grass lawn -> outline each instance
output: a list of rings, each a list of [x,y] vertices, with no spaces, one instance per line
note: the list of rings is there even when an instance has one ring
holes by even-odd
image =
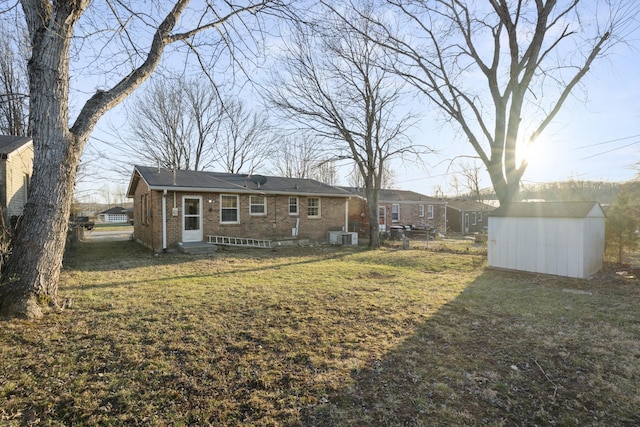
[[[71,308],[37,322],[13,320],[0,324],[0,425],[69,425],[360,426],[640,426],[640,282],[611,272],[588,281],[485,270],[486,255],[468,242],[459,247],[400,250],[390,248],[373,251],[318,246],[300,249],[222,251],[213,256],[155,255],[132,242],[90,242],[77,244],[67,252],[59,296],[73,300]]]

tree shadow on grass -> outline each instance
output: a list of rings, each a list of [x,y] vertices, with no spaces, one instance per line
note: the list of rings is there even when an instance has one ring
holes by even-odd
[[[473,426],[554,426],[558,425],[623,426],[640,426],[640,416],[637,411],[640,393],[634,384],[640,375],[637,346],[637,305],[623,301],[633,293],[637,299],[638,292],[619,282],[603,287],[602,283],[487,270],[454,300],[445,305],[393,351],[359,369],[351,371],[351,379],[303,414],[301,424],[307,426]]]

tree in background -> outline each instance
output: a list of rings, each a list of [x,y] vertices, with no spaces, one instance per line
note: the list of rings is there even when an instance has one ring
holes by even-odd
[[[385,56],[368,35],[368,21],[354,16],[349,18],[349,25],[341,19],[329,8],[323,8],[318,15],[305,20],[309,23],[296,29],[293,42],[286,45],[279,72],[275,77],[269,97],[271,102],[288,122],[297,124],[300,128],[316,134],[325,140],[325,151],[333,151],[335,158],[353,160],[363,178],[370,218],[377,218],[379,194],[385,162],[408,153],[417,156],[418,145],[412,145],[404,135],[414,119],[409,113],[402,114],[400,107],[402,96],[402,82],[376,65]],[[370,221],[370,247],[379,247],[379,226],[377,221]],[[354,31],[351,26],[357,27],[359,31]]]
[[[221,110],[220,126],[214,146],[214,150],[217,154],[216,161],[227,173],[253,173],[263,167],[266,160],[272,157],[274,149],[273,137],[266,113],[259,113],[248,109],[242,101],[238,100],[226,99]]]
[[[640,183],[631,183],[622,187],[616,198],[615,202],[607,212],[605,236],[606,246],[607,250],[615,253],[617,257],[618,263],[622,263],[625,251],[630,251],[637,248],[639,237],[638,232],[640,213]]]
[[[160,63],[169,45],[182,42],[182,47],[195,55],[205,71],[214,69],[222,55],[230,51],[230,57],[237,58],[249,41],[251,30],[267,9],[278,7],[277,1],[242,1],[237,4],[226,2],[190,6],[188,0],[170,2],[91,2],[87,0],[53,1],[36,1],[22,0],[22,10],[12,9],[8,13],[24,14],[14,19],[24,19],[27,25],[31,51],[28,66],[30,105],[30,126],[34,143],[34,169],[28,202],[14,241],[13,251],[3,272],[0,287],[0,311],[3,315],[35,318],[43,315],[43,307],[58,308],[58,286],[76,173],[84,147],[99,119],[126,98],[151,76]],[[99,87],[86,101],[82,99],[76,119],[70,118],[71,70],[83,75],[91,75],[99,80]],[[239,44],[239,30],[245,36]],[[232,69],[223,75],[233,77]],[[225,64],[237,63],[228,59]],[[199,36],[206,31],[206,37]]]
[[[158,78],[144,91],[127,110],[129,132],[120,138],[124,143],[119,144],[120,151],[126,154],[125,158],[128,162],[132,159],[143,164],[158,165],[167,169],[202,170],[214,163],[214,154],[213,150],[218,130],[221,124],[221,106],[217,94],[205,80],[188,80],[177,78]]]
[[[29,100],[28,89],[28,82],[25,58],[28,56],[26,45],[26,38],[23,29],[14,25],[9,29],[0,21],[0,79],[0,134],[18,136],[29,136],[28,118]]]
[[[275,173],[283,177],[296,178],[311,178],[314,167],[321,161],[322,153],[320,140],[303,133],[299,136],[282,136],[278,138],[279,142],[277,148],[278,155],[272,161]]]
[[[486,167],[500,203],[517,200],[521,179],[527,167],[526,159],[519,159],[519,153],[538,138],[561,109],[567,99],[598,59],[606,55],[609,48],[625,38],[633,25],[638,6],[635,2],[585,2],[577,0],[559,1],[553,0],[517,1],[495,0],[484,2],[441,0],[386,0],[390,13],[400,18],[393,27],[375,20],[375,30],[368,33],[388,52],[398,58],[390,70],[401,76],[434,104],[445,119],[461,130]],[[365,10],[360,16],[371,19],[371,15]],[[387,16],[382,10],[379,15]]]

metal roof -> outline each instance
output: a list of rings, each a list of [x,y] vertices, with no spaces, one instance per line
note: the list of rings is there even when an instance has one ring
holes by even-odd
[[[598,217],[605,217],[604,212],[598,202],[594,201],[571,201],[567,202],[526,202],[508,203],[501,206],[489,214],[491,217],[529,217],[552,218],[575,218]]]
[[[129,186],[128,197],[133,197],[138,180],[143,179],[152,190],[242,193],[265,194],[311,195],[337,197],[352,197],[350,193],[340,188],[309,179],[257,175],[181,170],[174,171],[166,168],[135,166]]]

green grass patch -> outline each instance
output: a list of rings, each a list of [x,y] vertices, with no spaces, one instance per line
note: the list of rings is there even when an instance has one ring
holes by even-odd
[[[367,250],[325,247],[222,251],[212,256],[154,255],[132,242],[88,242],[75,245],[65,257],[59,296],[73,300],[71,309],[37,322],[4,321],[0,338],[0,421],[4,425],[179,425],[254,426],[544,425],[639,425],[640,311],[638,282],[611,274],[584,281],[485,270],[484,248],[465,243],[458,247],[433,245],[429,248]]]

